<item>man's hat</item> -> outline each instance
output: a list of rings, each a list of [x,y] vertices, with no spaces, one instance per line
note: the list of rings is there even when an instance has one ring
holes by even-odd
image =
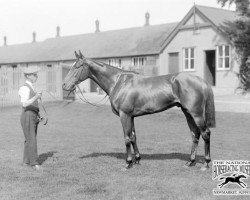
[[[40,72],[40,68],[36,66],[29,66],[31,67],[26,67],[23,69],[23,73],[26,74],[37,74],[38,72],[39,70]]]

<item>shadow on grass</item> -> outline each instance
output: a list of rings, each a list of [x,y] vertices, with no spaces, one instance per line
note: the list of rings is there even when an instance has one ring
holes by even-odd
[[[44,162],[49,158],[51,157],[56,153],[58,152],[56,151],[50,151],[46,153],[44,153],[39,155],[38,160],[38,162],[40,165]]]
[[[191,154],[175,153],[170,153],[168,154],[141,154],[141,158],[144,160],[164,160],[177,159],[185,161],[189,161],[190,155]],[[114,157],[118,159],[125,159],[126,155],[125,153],[92,153],[87,155],[79,157],[80,159],[91,158],[103,156]],[[197,155],[196,158],[196,163],[203,163],[204,156]]]

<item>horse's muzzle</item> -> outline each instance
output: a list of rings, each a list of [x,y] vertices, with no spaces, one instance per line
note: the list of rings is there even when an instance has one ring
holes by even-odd
[[[62,84],[62,89],[67,91],[71,91],[75,90],[75,87],[74,86],[70,86],[65,83]]]

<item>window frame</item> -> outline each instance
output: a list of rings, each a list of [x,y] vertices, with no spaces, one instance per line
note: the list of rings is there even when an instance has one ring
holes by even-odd
[[[195,66],[195,47],[184,47],[182,53],[183,51],[183,71],[196,71]],[[191,49],[193,49],[193,57],[191,57]],[[193,60],[193,68],[191,68],[191,60]],[[188,50],[188,57],[186,57],[186,50]],[[188,61],[188,68],[186,68],[186,61]]]
[[[122,59],[120,58],[109,58],[107,62],[109,65],[119,68],[122,68]]]
[[[53,64],[47,64],[46,67],[46,88],[48,92],[56,94],[54,93],[57,93],[57,87],[56,83],[57,79],[57,74],[55,70],[52,65]]]
[[[216,70],[220,71],[223,70],[230,70],[231,68],[231,46],[229,45],[223,44],[221,45],[217,45],[216,48]],[[227,57],[229,61],[228,67],[225,67],[226,59]],[[222,56],[219,55],[219,48],[222,47]],[[226,49],[225,51],[226,47],[230,48],[228,50],[228,55],[225,55],[226,51]],[[219,60],[222,59],[222,67],[219,66]]]
[[[144,56],[138,56],[136,57],[132,57],[131,60],[131,66],[135,67],[144,66],[146,65],[147,58]]]

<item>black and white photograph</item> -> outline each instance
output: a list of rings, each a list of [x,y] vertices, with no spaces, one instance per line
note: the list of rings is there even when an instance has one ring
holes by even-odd
[[[250,199],[250,0],[0,0],[0,192],[0,200],[183,200]]]

